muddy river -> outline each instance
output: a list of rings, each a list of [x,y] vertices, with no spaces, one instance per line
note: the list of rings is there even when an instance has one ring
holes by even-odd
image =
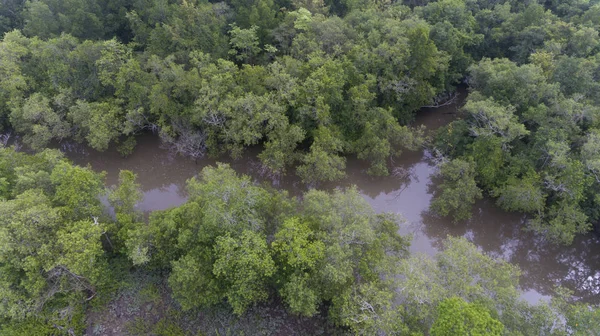
[[[533,234],[523,230],[525,218],[518,214],[507,213],[495,207],[493,200],[485,199],[475,205],[473,218],[466,222],[452,223],[450,219],[436,217],[427,211],[432,197],[430,190],[434,169],[427,159],[428,152],[406,152],[393,164],[404,173],[381,178],[370,177],[366,174],[367,164],[351,157],[347,160],[347,179],[335,185],[320,186],[326,188],[355,184],[365,199],[378,211],[400,213],[407,221],[399,226],[400,233],[413,235],[411,251],[434,255],[447,235],[463,236],[491,255],[502,257],[521,268],[522,272],[521,284],[524,298],[533,303],[541,299],[548,299],[556,285],[560,285],[574,290],[576,296],[587,302],[600,303],[600,240],[593,234],[578,237],[571,246],[556,246]],[[259,181],[271,183],[278,187],[287,189],[292,194],[299,194],[307,188],[295,177],[291,176],[276,180],[260,175],[256,149],[247,150],[244,157],[234,161],[228,158],[195,161],[173,155],[161,147],[158,137],[151,135],[143,135],[138,138],[138,144],[133,154],[123,159],[115,150],[100,153],[81,146],[62,145],[68,157],[79,165],[91,165],[96,171],[107,171],[107,185],[116,184],[120,168],[135,171],[144,193],[144,198],[139,207],[143,211],[163,209],[179,205],[186,201],[185,182],[204,167],[217,161],[229,163],[237,172],[252,176]],[[435,109],[425,109],[419,113],[415,124],[423,124],[432,130],[455,118],[456,106]]]

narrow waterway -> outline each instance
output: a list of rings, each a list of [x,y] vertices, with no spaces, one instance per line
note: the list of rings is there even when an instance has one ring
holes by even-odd
[[[525,218],[521,215],[503,212],[494,206],[493,200],[485,199],[475,205],[473,218],[466,222],[452,223],[450,219],[433,216],[428,210],[432,196],[430,191],[434,169],[427,160],[428,152],[406,152],[394,164],[401,173],[381,178],[370,177],[366,174],[367,164],[351,157],[347,161],[347,178],[336,185],[327,185],[322,188],[344,187],[352,184],[356,185],[365,199],[379,212],[399,212],[406,220],[399,228],[401,234],[413,234],[411,251],[433,255],[438,251],[444,238],[448,235],[465,237],[489,254],[502,257],[521,268],[522,272],[521,284],[524,298],[533,303],[550,296],[557,284],[572,289],[582,301],[600,304],[600,240],[593,234],[578,237],[571,246],[557,246],[546,242],[540,237],[523,230]],[[138,145],[132,155],[123,159],[115,150],[100,153],[81,146],[71,146],[63,145],[63,149],[71,160],[80,165],[90,164],[94,170],[107,172],[107,185],[116,184],[119,170],[123,169],[132,170],[137,174],[144,193],[144,198],[138,208],[147,212],[176,206],[186,202],[185,182],[206,166],[215,164],[217,160],[205,159],[197,162],[173,155],[161,146],[158,137],[149,134],[138,137]],[[229,163],[238,173],[249,175],[261,182],[267,182],[297,195],[307,189],[292,173],[277,181],[261,175],[255,149],[249,149],[242,158],[234,161],[228,158],[222,158],[217,161]],[[437,109],[425,109],[419,113],[416,123],[435,129],[455,118],[456,106],[449,106]]]

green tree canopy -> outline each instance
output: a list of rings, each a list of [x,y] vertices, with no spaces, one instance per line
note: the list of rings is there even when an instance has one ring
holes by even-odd
[[[430,331],[431,336],[457,335],[470,336],[497,335],[502,335],[504,327],[499,321],[491,317],[489,312],[485,308],[472,303],[468,303],[457,297],[446,299],[440,303],[437,309],[438,316]]]

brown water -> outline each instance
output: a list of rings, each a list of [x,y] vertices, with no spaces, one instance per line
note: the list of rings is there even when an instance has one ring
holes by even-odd
[[[558,246],[547,243],[540,237],[522,230],[524,216],[504,212],[495,207],[492,200],[487,199],[476,203],[472,220],[455,224],[446,218],[438,218],[427,212],[431,198],[430,187],[433,168],[427,159],[428,152],[411,153],[406,151],[395,163],[395,167],[402,168],[405,174],[379,178],[366,176],[367,163],[348,157],[347,168],[348,177],[340,183],[321,187],[328,188],[355,184],[365,199],[379,212],[393,212],[402,214],[407,221],[399,227],[401,233],[414,235],[410,251],[433,255],[438,251],[444,238],[449,235],[466,237],[484,251],[492,255],[502,257],[521,268],[523,275],[521,281],[524,298],[534,303],[541,299],[548,299],[557,284],[574,290],[576,296],[587,302],[600,303],[600,240],[592,234],[579,237],[570,247]],[[136,172],[144,193],[144,200],[137,206],[144,211],[164,209],[182,204],[186,201],[185,182],[206,166],[215,164],[216,160],[206,159],[197,162],[173,155],[161,147],[159,139],[151,135],[139,136],[135,153],[124,159],[115,150],[101,153],[79,146],[63,146],[68,157],[77,164],[84,165],[90,164],[96,171],[107,171],[107,185],[116,184],[119,170],[126,169]],[[229,163],[237,172],[252,176],[259,181],[271,183],[280,188],[284,188],[297,195],[307,189],[296,177],[288,176],[276,181],[260,175],[256,149],[249,149],[241,159],[235,161],[225,158],[218,160]],[[456,106],[435,109],[426,109],[420,112],[415,124],[425,124],[429,129],[434,129],[456,118]]]

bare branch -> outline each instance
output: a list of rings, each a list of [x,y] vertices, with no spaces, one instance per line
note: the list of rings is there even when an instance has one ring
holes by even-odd
[[[206,136],[203,131],[194,129],[188,125],[185,125],[181,122],[173,122],[172,126],[179,136],[173,137],[165,133],[161,133],[161,138],[168,146],[168,148],[176,153],[193,158],[195,160],[202,158],[206,152]]]
[[[433,104],[431,105],[422,106],[421,108],[438,108],[454,104],[456,103],[459,96],[459,92],[445,92],[433,98]]]
[[[4,134],[0,134],[0,143],[5,147],[7,146],[12,135],[12,134],[10,131]]]

